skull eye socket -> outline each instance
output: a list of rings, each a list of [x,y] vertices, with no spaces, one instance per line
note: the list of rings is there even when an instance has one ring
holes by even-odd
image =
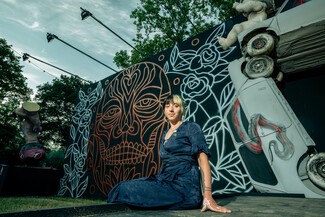
[[[159,101],[156,96],[153,95],[148,93],[143,95],[135,102],[134,106],[134,110],[136,113],[138,115],[144,118],[148,118],[149,115],[155,114],[160,105],[159,106]]]

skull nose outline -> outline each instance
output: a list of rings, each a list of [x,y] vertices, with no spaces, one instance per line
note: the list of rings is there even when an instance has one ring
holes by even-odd
[[[120,133],[125,133],[130,132],[132,133],[134,131],[133,120],[129,112],[125,112],[122,116],[121,121],[121,126],[120,124],[121,128],[117,131]]]

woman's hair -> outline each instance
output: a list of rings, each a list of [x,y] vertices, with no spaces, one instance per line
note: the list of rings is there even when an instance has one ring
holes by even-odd
[[[182,97],[176,94],[172,94],[167,97],[163,103],[163,108],[165,108],[165,106],[171,103],[175,103],[179,105],[181,109],[181,114],[184,115],[186,110],[186,106],[184,100],[181,98]]]

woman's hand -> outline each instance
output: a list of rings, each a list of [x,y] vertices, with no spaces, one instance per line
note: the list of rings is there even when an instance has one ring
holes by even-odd
[[[204,197],[202,207],[201,212],[203,212],[207,210],[210,210],[214,212],[225,213],[231,213],[231,210],[228,209],[224,207],[218,205],[215,200],[214,200],[211,195],[211,197],[207,198],[208,197]]]
[[[202,212],[209,210],[216,212],[225,213],[230,213],[231,211],[226,208],[219,206],[215,201],[212,196],[211,187],[211,171],[208,159],[208,156],[204,153],[200,153],[198,156],[198,161],[202,175],[203,187],[203,197]]]

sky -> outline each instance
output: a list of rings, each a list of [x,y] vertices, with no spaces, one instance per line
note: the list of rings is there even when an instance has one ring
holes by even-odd
[[[24,53],[76,75],[84,79],[94,82],[101,80],[115,73],[110,69],[56,39],[48,43],[46,34],[50,33],[55,35],[65,42],[73,46],[115,70],[120,71],[113,62],[113,58],[116,52],[123,50],[130,52],[132,48],[92,18],[81,20],[81,11],[80,7],[89,11],[99,20],[130,44],[134,46],[133,40],[136,34],[136,27],[130,17],[131,11],[137,7],[139,0],[0,0],[0,38],[4,38],[13,49],[16,55],[20,56]],[[68,75],[68,74],[47,65],[30,57],[28,62],[21,59],[20,64],[23,65],[23,74],[27,79],[28,86],[36,91],[36,86],[41,85],[47,82],[51,82],[55,77],[59,78],[61,74]]]

